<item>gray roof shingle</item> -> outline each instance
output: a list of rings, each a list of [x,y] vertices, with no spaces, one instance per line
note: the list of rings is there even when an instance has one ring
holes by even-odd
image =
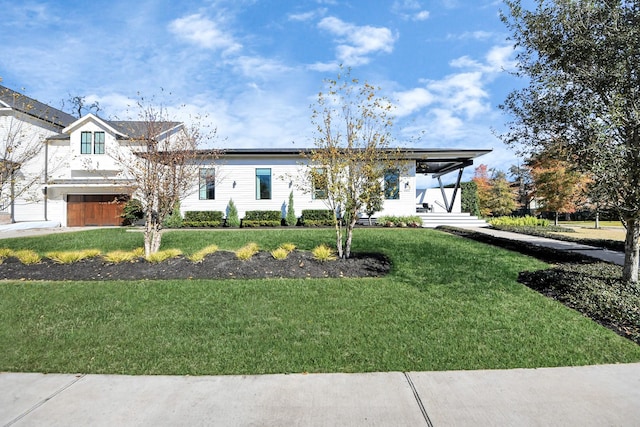
[[[62,128],[67,126],[77,120],[76,117],[26,96],[4,86],[0,85],[0,103],[28,115],[48,122]]]

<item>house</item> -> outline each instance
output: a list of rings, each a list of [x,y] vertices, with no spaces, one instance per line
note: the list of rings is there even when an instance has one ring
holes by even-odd
[[[17,197],[4,207],[15,221],[59,221],[63,226],[108,225],[120,225],[123,205],[131,197],[135,197],[135,182],[123,174],[121,164],[122,158],[113,155],[128,150],[146,131],[143,122],[106,120],[92,114],[77,118],[29,99],[48,120],[28,115],[31,110],[19,103],[7,102],[7,97],[20,95],[1,87],[7,95],[2,98],[3,114],[29,124],[29,134],[43,145],[41,152],[26,164],[20,166],[20,171],[38,175],[32,187],[29,198]],[[270,149],[227,149],[219,153],[208,150],[199,151],[199,181],[193,183],[193,191],[181,201],[181,211],[226,211],[229,201],[233,199],[241,219],[247,210],[280,210],[285,217],[291,191],[297,217],[306,209],[327,209],[321,192],[304,190],[301,182],[307,149],[274,148]],[[473,160],[491,150],[427,149],[402,149],[402,168],[391,170],[385,177],[385,198],[382,211],[375,215],[415,215],[418,211],[425,215],[440,213],[450,215],[460,211],[459,183],[464,168],[473,164]],[[416,177],[420,174],[434,175],[440,182],[440,189],[417,190]],[[167,137],[180,130],[183,124],[175,122],[163,122],[163,126],[155,136],[160,139]],[[457,172],[457,185],[453,188],[444,188],[440,179],[444,175]],[[6,138],[7,130],[0,128],[0,138]]]

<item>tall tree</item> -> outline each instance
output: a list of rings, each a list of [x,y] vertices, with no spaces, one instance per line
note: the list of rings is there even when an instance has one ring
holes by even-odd
[[[129,137],[125,140],[120,140],[121,149],[115,151],[112,155],[122,168],[122,174],[133,182],[135,197],[140,200],[145,214],[144,238],[145,256],[157,252],[160,248],[163,223],[181,199],[194,191],[199,175],[199,159],[200,154],[197,150],[201,142],[207,135],[200,118],[194,119],[193,123],[187,124],[170,120],[167,108],[141,98],[136,104],[136,112],[138,120],[111,123],[120,125]]]
[[[505,0],[509,12],[501,15],[512,35],[518,57],[518,75],[528,78],[528,85],[511,93],[501,107],[515,117],[503,137],[504,141],[531,153],[540,152],[561,138],[565,145],[566,160],[577,165],[594,180],[594,184],[604,192],[626,226],[625,255],[623,280],[638,282],[640,238],[640,112],[640,2],[629,0],[535,0],[535,10],[525,10],[520,0]]]
[[[354,228],[360,212],[377,197],[382,190],[380,183],[385,178],[385,174],[391,170],[399,171],[398,156],[399,151],[390,147],[393,120],[391,116],[392,104],[386,99],[377,95],[379,89],[367,83],[361,83],[347,72],[338,75],[337,79],[327,81],[327,92],[320,92],[312,116],[312,122],[315,128],[315,147],[308,155],[307,181],[311,183],[312,191],[322,188],[327,206],[333,213],[336,233],[336,246],[338,254],[341,258],[350,258]]]
[[[477,192],[477,200],[479,211],[481,216],[486,217],[491,214],[490,202],[491,190],[489,171],[486,164],[481,164],[475,168],[472,180],[476,184]]]
[[[527,215],[531,215],[531,204],[533,197],[534,186],[530,168],[527,164],[519,164],[513,165],[509,168],[509,174],[517,186],[517,201],[521,214]]]
[[[489,198],[488,203],[488,208],[493,216],[497,216],[510,215],[517,207],[516,200],[516,195],[512,189],[505,173],[501,171],[494,171],[493,175],[490,182]]]
[[[535,187],[534,194],[543,209],[555,213],[555,225],[558,225],[558,218],[560,213],[573,213],[584,199],[586,192],[587,181],[585,176],[572,169],[566,161],[551,158],[542,156],[534,159],[530,161],[531,169]]]

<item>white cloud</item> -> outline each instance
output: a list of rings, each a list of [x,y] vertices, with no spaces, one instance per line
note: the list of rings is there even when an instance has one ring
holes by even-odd
[[[224,31],[221,20],[215,21],[210,19],[200,14],[192,14],[172,21],[169,25],[169,30],[180,38],[204,48],[215,50],[220,50],[226,53],[237,51],[241,49],[241,44],[235,41],[233,36]]]
[[[435,99],[434,95],[431,92],[424,88],[416,88],[406,91],[393,93],[393,97],[397,103],[394,112],[395,116],[402,117],[407,116],[412,114],[416,111],[421,109],[433,103]]]
[[[239,69],[244,76],[255,78],[267,79],[276,76],[281,76],[292,69],[288,66],[275,60],[258,57],[240,56],[242,57],[235,58],[230,62],[235,68]]]
[[[476,40],[481,41],[488,40],[496,36],[496,34],[491,32],[479,30],[480,31],[466,31],[462,33],[458,34],[448,34],[447,37],[448,40]]]
[[[402,1],[396,0],[393,4],[391,9],[393,13],[399,15],[402,19],[406,20],[419,21],[423,21],[429,18],[430,12],[426,10],[422,9],[420,2],[413,0],[404,0]]]
[[[287,18],[291,21],[296,21],[305,22],[310,21],[318,17],[326,15],[327,9],[325,8],[321,8],[319,9],[307,12],[294,14],[289,14]]]
[[[388,28],[367,26],[359,26],[346,22],[334,17],[326,17],[319,22],[318,27],[336,36],[339,43],[336,49],[337,58],[343,65],[354,66],[366,64],[370,62],[369,55],[379,52],[389,53],[392,52],[396,37]]]
[[[493,46],[485,56],[485,62],[482,63],[467,56],[465,56],[455,59],[450,62],[450,66],[457,68],[464,68],[481,71],[488,74],[501,72],[507,70],[511,70],[515,69],[517,63],[514,57],[515,52],[513,46],[509,45],[503,45],[501,46]]]

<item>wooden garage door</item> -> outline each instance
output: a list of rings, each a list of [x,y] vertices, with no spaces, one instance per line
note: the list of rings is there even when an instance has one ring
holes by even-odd
[[[71,227],[78,226],[107,226],[122,225],[122,220],[121,216],[125,201],[128,196],[122,195],[67,195],[67,226]]]

